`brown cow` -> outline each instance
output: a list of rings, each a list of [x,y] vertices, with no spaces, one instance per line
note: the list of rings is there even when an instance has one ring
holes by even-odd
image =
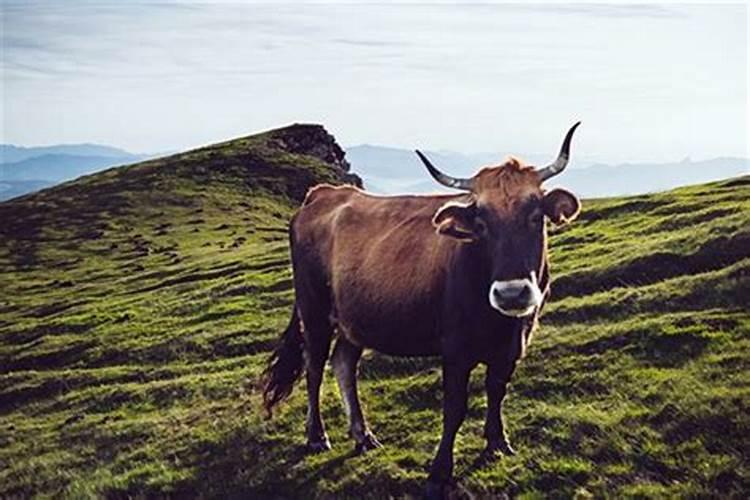
[[[484,431],[487,457],[514,453],[504,433],[501,411],[506,386],[531,337],[536,319],[550,288],[545,217],[558,225],[575,218],[581,206],[574,194],[558,188],[545,193],[542,182],[565,169],[576,123],[567,133],[557,161],[539,171],[512,158],[500,166],[483,169],[470,179],[456,179],[439,172],[420,151],[416,151],[433,177],[442,184],[467,191],[463,194],[422,196],[374,196],[354,187],[321,185],[311,189],[289,227],[296,299],[291,321],[269,363],[265,379],[264,400],[267,411],[288,395],[305,366],[308,399],[307,442],[313,452],[331,448],[320,414],[319,390],[331,342],[335,337],[332,364],[350,421],[350,431],[359,452],[380,446],[365,422],[356,389],[356,369],[364,347],[395,356],[442,356],[444,398],[442,438],[430,472],[428,487],[429,496],[441,494],[452,476],[454,439],[467,410],[467,384],[471,370],[479,363],[487,364],[485,383],[488,401]]]

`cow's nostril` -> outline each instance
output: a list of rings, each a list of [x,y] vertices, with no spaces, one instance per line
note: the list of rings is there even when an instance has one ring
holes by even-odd
[[[515,300],[520,298],[524,293],[525,287],[519,286],[509,286],[498,290],[499,294],[498,297],[504,300]]]

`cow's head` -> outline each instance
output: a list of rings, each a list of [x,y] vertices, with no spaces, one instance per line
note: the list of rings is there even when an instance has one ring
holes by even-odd
[[[484,168],[471,178],[463,179],[451,177],[441,172],[421,153],[417,153],[433,177],[443,185],[468,191],[471,195],[463,202],[450,202],[442,206],[434,215],[433,222],[439,234],[470,244],[483,246],[490,261],[488,266],[491,272],[488,294],[490,305],[505,315],[519,317],[533,313],[542,302],[542,293],[538,282],[546,250],[546,218],[557,224],[563,224],[575,218],[580,210],[580,203],[577,197],[564,189],[543,190],[543,182],[563,171],[568,162],[571,138],[580,121],[568,131],[557,159],[550,165],[540,169],[523,165],[513,157],[500,166]]]

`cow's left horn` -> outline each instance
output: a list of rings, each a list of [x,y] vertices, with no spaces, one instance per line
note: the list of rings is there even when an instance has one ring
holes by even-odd
[[[580,120],[570,128],[566,135],[559,154],[556,160],[551,164],[537,171],[542,182],[562,172],[567,165],[569,159],[570,145],[572,137],[576,129],[581,124]]]
[[[424,164],[433,178],[442,185],[453,188],[471,191],[473,187],[473,179],[457,178],[452,177],[441,172],[434,166],[431,163],[419,150],[414,150]]]

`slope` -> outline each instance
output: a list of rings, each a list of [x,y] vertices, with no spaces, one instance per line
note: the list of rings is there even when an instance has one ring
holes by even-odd
[[[0,205],[2,294],[0,313],[0,489],[3,494],[58,496],[188,495],[210,497],[402,496],[419,493],[440,429],[440,375],[436,360],[404,360],[369,354],[362,367],[362,395],[370,421],[386,448],[356,457],[345,434],[345,419],[330,376],[324,386],[324,413],[335,449],[310,457],[303,452],[304,399],[299,388],[273,421],[263,420],[256,383],[270,348],[287,320],[292,298],[285,223],[308,186],[319,181],[339,182],[348,178],[341,150],[321,128],[300,125],[91,176]],[[750,489],[748,404],[750,400],[750,321],[744,299],[750,290],[750,177],[652,195],[585,202],[581,220],[553,234],[554,296],[528,355],[515,375],[506,409],[510,436],[519,453],[487,467],[474,461],[481,449],[482,386],[480,369],[472,380],[470,410],[457,444],[457,474],[463,494],[556,495],[715,495],[743,497]]]

